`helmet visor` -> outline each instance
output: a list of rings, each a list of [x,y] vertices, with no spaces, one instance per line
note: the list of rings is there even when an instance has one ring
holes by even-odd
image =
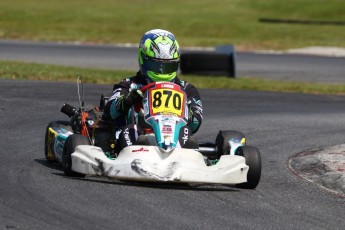
[[[145,58],[144,61],[143,66],[146,70],[151,71],[155,73],[163,74],[167,74],[175,72],[178,70],[179,62],[179,60],[177,59],[173,59],[165,60],[159,59],[159,60],[151,58]]]

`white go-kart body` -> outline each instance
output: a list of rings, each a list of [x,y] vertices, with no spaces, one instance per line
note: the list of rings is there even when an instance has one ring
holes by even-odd
[[[137,141],[132,145],[124,148],[113,157],[109,157],[103,147],[90,143],[95,143],[89,134],[77,133],[72,132],[67,123],[61,123],[53,122],[48,125],[46,135],[46,157],[48,161],[56,161],[62,164],[65,175],[70,176],[76,176],[95,175],[118,179],[143,181],[197,183],[235,184],[239,187],[253,189],[258,185],[261,173],[261,159],[259,151],[255,147],[246,145],[246,139],[241,132],[231,130],[219,131],[215,143],[199,144],[191,134],[188,126],[189,104],[186,94],[181,86],[168,82],[161,82],[148,85],[141,89],[143,93],[143,100],[142,107],[136,109],[136,114],[140,114],[143,121],[149,128],[150,132],[140,134]],[[66,114],[73,117],[82,117],[70,105],[61,110]],[[122,131],[125,139],[128,132]],[[93,120],[91,124],[97,124]],[[131,143],[130,139],[125,141]]]
[[[245,158],[241,156],[231,155],[222,155],[217,164],[209,166],[206,165],[204,157],[200,152],[190,149],[176,148],[169,152],[161,151],[159,147],[155,146],[145,146],[141,145],[135,146],[130,146],[123,149],[114,161],[105,156],[101,148],[87,145],[79,145],[72,155],[72,170],[83,174],[105,176],[117,179],[124,179],[146,181],[179,182],[198,183],[210,183],[235,184],[247,182],[247,177],[248,167],[245,163]]]

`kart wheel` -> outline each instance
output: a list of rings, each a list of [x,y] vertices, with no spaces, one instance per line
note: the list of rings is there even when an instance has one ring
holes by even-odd
[[[197,140],[194,136],[190,136],[187,141],[186,143],[183,147],[183,148],[190,149],[199,149],[199,145]]]
[[[229,140],[231,139],[240,143],[245,138],[244,134],[238,131],[230,130],[220,130],[218,134],[216,139],[217,155],[217,159],[219,159],[221,155],[228,155],[230,151],[230,149]]]
[[[49,134],[49,128],[55,129],[58,128],[63,128],[69,131],[72,131],[72,129],[70,125],[69,126],[69,121],[51,121],[47,126],[45,134],[45,157],[49,163],[55,163],[56,161],[54,154],[53,148],[54,142],[54,138],[50,137]],[[50,155],[49,153],[50,151]]]
[[[236,187],[247,189],[255,189],[259,183],[261,175],[261,158],[259,150],[255,147],[251,146],[243,146],[237,149],[236,155],[244,156],[246,164],[249,166],[249,170],[247,176],[247,182],[239,184],[236,185]]]
[[[64,149],[62,159],[62,166],[64,173],[66,176],[77,177],[83,177],[86,175],[76,172],[72,171],[72,159],[71,155],[75,150],[78,145],[90,145],[90,143],[89,139],[85,136],[78,134],[74,134],[67,137],[64,147]]]

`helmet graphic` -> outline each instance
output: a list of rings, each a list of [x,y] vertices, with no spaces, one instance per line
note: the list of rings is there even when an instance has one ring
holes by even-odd
[[[180,51],[178,43],[175,39],[174,35],[168,31],[159,29],[155,29],[149,31],[145,33],[140,42],[139,48],[138,55],[139,64],[141,73],[146,77],[148,82],[173,81],[176,77],[179,64],[180,56]]]

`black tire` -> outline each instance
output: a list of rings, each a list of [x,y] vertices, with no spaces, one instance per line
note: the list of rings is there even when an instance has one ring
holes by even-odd
[[[67,137],[64,147],[64,149],[62,159],[62,166],[64,173],[66,176],[75,177],[83,177],[86,175],[76,172],[72,171],[72,159],[71,155],[75,150],[78,145],[90,145],[90,143],[89,139],[85,136],[78,134],[74,134]]]
[[[180,71],[181,69],[182,74],[186,74],[209,75],[226,75],[233,78],[235,77],[235,66],[234,55],[227,54],[223,53],[209,52],[197,52],[193,52],[185,53],[181,54]]]
[[[238,131],[232,130],[220,130],[216,138],[217,155],[216,157],[218,160],[221,156],[222,155],[228,155],[230,150],[230,146],[228,141],[231,139],[238,140],[236,141],[241,142],[242,139],[245,138],[244,134]]]
[[[53,145],[54,143],[48,139],[48,129],[51,128],[55,129],[56,128],[63,128],[69,131],[73,132],[71,127],[69,121],[52,121],[47,125],[45,135],[45,157],[49,163],[53,163],[57,162],[55,158],[49,157],[48,156],[48,150],[53,148]]]
[[[183,148],[190,149],[199,149],[199,145],[197,139],[196,140],[195,136],[190,136],[187,141],[185,145],[184,144]]]
[[[261,156],[259,151],[256,147],[250,146],[242,146],[244,147],[239,147],[236,153],[236,155],[244,156],[246,164],[249,166],[249,170],[247,176],[247,182],[235,185],[237,187],[245,189],[255,189],[259,183],[261,176]]]

